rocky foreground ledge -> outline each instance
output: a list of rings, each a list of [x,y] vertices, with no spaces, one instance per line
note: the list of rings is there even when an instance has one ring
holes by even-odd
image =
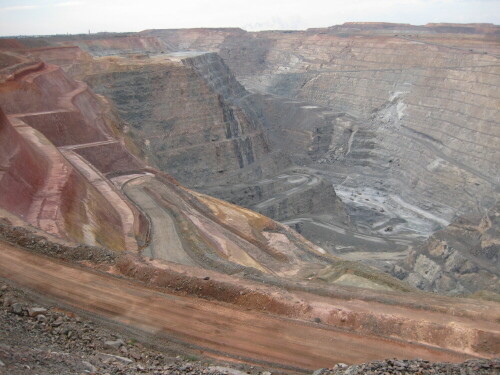
[[[314,375],[359,375],[416,374],[470,375],[500,374],[500,357],[492,360],[469,360],[465,362],[457,364],[445,363],[435,363],[419,359],[411,360],[404,360],[390,359],[349,366],[345,364],[337,364],[331,369],[321,369],[314,372]]]
[[[114,331],[102,323],[80,317],[69,311],[40,302],[37,298],[0,281],[0,365],[0,374],[19,375],[29,374],[48,375],[56,374],[61,375],[87,374],[96,375],[122,375],[143,374],[148,375],[181,374],[238,375],[248,374],[277,375],[283,372],[242,364],[228,364],[208,359],[192,351],[188,353],[174,344],[156,350],[143,346],[132,334],[127,337]],[[313,375],[406,374],[487,375],[500,373],[500,358],[490,360],[470,360],[460,364],[437,363],[421,360],[401,360],[391,359],[350,366],[343,364],[336,364],[333,368],[316,370]]]
[[[180,351],[173,344],[158,351],[145,347],[132,335],[128,336],[120,334],[101,323],[81,317],[69,311],[44,303],[7,284],[0,282],[0,375],[25,375],[29,374],[46,375],[119,375],[200,374],[217,375],[266,374],[266,371],[247,365],[234,365],[230,368],[227,364],[199,357],[197,353]]]

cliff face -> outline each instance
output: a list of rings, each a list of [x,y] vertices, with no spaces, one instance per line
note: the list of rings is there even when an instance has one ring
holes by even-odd
[[[18,215],[26,216],[28,214],[30,203],[33,199],[39,187],[44,184],[44,179],[48,172],[48,166],[43,161],[26,142],[14,129],[3,112],[0,112],[0,159],[2,163],[0,183],[0,204],[8,210]]]
[[[169,42],[173,47],[193,50],[203,48],[218,52],[239,81],[252,92],[261,94],[249,98],[256,112],[261,114],[272,148],[288,150],[292,161],[315,169],[324,177],[330,180],[347,207],[352,220],[363,234],[384,238],[377,250],[385,249],[384,241],[397,241],[396,249],[420,241],[451,222],[458,216],[471,212],[481,215],[498,199],[500,154],[497,145],[500,136],[498,117],[498,58],[500,47],[496,38],[498,26],[483,24],[459,25],[441,24],[420,26],[373,23],[351,23],[324,29],[314,29],[301,32],[268,32],[248,33],[214,30],[150,31],[143,33]],[[317,226],[314,233],[325,228]],[[302,226],[311,224],[303,221]]]
[[[117,84],[108,91],[118,110],[131,123],[121,126],[112,114],[110,103],[90,90],[85,83],[71,79],[58,66],[30,60],[23,54],[27,67],[10,66],[11,73],[0,85],[0,102],[7,113],[1,119],[1,151],[0,208],[28,223],[60,238],[92,245],[99,244],[115,250],[137,251],[150,258],[232,274],[241,272],[279,284],[279,277],[310,280],[316,276],[325,282],[343,285],[360,285],[375,289],[411,291],[406,285],[377,271],[332,257],[287,227],[257,213],[184,188],[169,175],[148,167],[128,150],[130,139],[143,135],[153,144],[156,135],[161,139],[153,146],[164,147],[163,140],[183,157],[181,177],[210,181],[203,171],[215,175],[214,165],[229,165],[228,176],[251,172],[254,164],[263,164],[271,159],[263,127],[257,115],[247,116],[251,104],[244,101],[250,95],[237,82],[217,55],[210,54],[179,62],[178,56],[143,60],[106,59],[98,72],[87,79],[105,90],[107,84]],[[334,190],[319,179],[296,175],[278,175],[268,192],[285,194],[282,198],[272,197],[266,201],[280,201],[279,211],[273,213],[274,204],[265,204],[261,207],[281,219],[309,211],[308,202],[315,193],[327,187],[337,203]],[[297,185],[296,190],[305,193],[306,201],[290,199],[295,207],[286,208],[290,193],[279,181],[286,179]],[[65,69],[98,68],[100,63],[84,61],[78,68],[73,60],[75,50],[62,48],[71,64],[64,64]],[[65,62],[64,52],[45,49],[47,61],[54,57]],[[157,160],[176,166],[174,155],[164,159],[157,153],[150,153]],[[220,147],[227,151],[219,164],[215,164]],[[166,136],[159,124],[169,125],[173,131]],[[121,134],[117,128],[131,126],[128,135]],[[197,153],[207,153],[198,160],[191,156]],[[166,113],[175,120],[165,124]],[[315,200],[316,210],[326,208]]]
[[[268,160],[270,151],[262,125],[257,118],[249,116],[235,101],[248,93],[234,79],[223,62],[214,53],[191,58],[186,56],[181,62],[177,57],[160,60],[150,59],[140,64],[132,62],[120,62],[86,78],[96,91],[110,97],[116,106],[121,118],[127,122],[130,135],[140,143],[149,161],[160,168],[167,171],[183,182],[193,186],[218,184],[231,178],[248,179],[262,175],[262,162]]]
[[[294,145],[277,142],[272,124],[264,107],[260,105],[263,97],[248,92],[239,83],[219,56],[212,53],[186,52],[93,59],[79,59],[80,53],[69,47],[60,48],[37,48],[29,52],[46,61],[57,61],[68,72],[87,81],[98,91],[106,95],[122,120],[118,126],[130,139],[134,139],[137,151],[150,163],[172,174],[181,181],[196,189],[255,210],[278,220],[293,219],[298,216],[322,214],[330,220],[349,221],[341,203],[330,184],[320,176],[312,176],[309,171],[294,168],[289,159],[300,160],[294,156],[302,154],[299,146],[294,154],[284,153],[284,146]],[[105,144],[74,149],[105,173],[111,173],[116,163],[129,163],[123,153],[110,153],[111,145]],[[246,195],[251,189],[259,193]]]

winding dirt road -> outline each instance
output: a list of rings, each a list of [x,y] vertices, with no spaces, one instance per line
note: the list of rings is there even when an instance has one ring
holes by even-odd
[[[278,317],[252,311],[246,311],[235,306],[193,298],[183,297],[160,293],[128,280],[121,279],[88,269],[63,263],[28,252],[0,242],[0,277],[9,279],[22,286],[78,309],[100,316],[112,322],[139,329],[147,336],[165,343],[172,340],[193,345],[205,354],[222,358],[243,360],[291,370],[312,369],[331,366],[338,362],[354,363],[390,357],[409,358],[417,357],[441,361],[459,361],[465,359],[463,355],[428,347],[371,336],[364,336],[339,330],[323,325]]]
[[[151,175],[143,177],[136,177],[129,181],[123,184],[122,188],[127,197],[133,201],[137,206],[141,208],[151,221],[151,239],[150,243],[144,250],[144,255],[157,259],[160,259],[186,265],[197,265],[189,256],[184,249],[176,229],[174,221],[169,212],[150,195],[144,189],[148,181],[152,179]]]

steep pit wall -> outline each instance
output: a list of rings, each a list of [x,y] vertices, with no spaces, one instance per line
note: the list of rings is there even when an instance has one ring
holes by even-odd
[[[290,154],[291,160],[300,165],[307,165],[314,162],[323,163],[333,163],[349,154],[349,140],[358,123],[353,117],[341,112],[335,112],[328,108],[296,100],[292,100],[275,96],[254,94],[250,99],[254,108],[261,114],[272,148],[285,150],[294,150]]]
[[[15,127],[2,115],[2,131],[5,136],[0,141],[5,143],[2,149],[2,191],[2,207],[19,216],[29,223],[62,238],[92,245],[101,245],[116,250],[124,250],[124,236],[121,218],[111,203],[64,158],[56,147],[85,143],[108,142],[109,133],[103,109],[96,96],[90,92],[85,84],[69,79],[60,68],[42,63],[35,63],[13,71],[9,78],[0,85],[0,105],[8,109],[9,120]],[[140,232],[144,229],[138,224],[135,232]]]
[[[60,154],[41,134],[27,128],[20,128],[22,135],[17,132],[2,113],[2,141],[6,142],[3,149],[2,162],[5,167],[0,183],[2,192],[0,200],[2,207],[26,220],[31,224],[63,238],[92,245],[99,244],[115,250],[123,249],[123,236],[121,232],[120,219],[114,209]]]
[[[270,152],[261,124],[253,118],[248,116],[243,109],[229,102],[201,77],[199,73],[190,66],[166,60],[157,63],[152,59],[140,64],[120,64],[109,66],[110,70],[92,75],[86,79],[95,90],[111,98],[116,107],[121,118],[128,122],[130,135],[141,144],[149,161],[190,186],[213,184],[217,181],[227,181],[230,177],[239,178],[248,178],[262,176],[264,167],[262,163],[267,160]],[[214,60],[224,74],[227,69],[216,55],[211,55],[207,58]],[[275,163],[270,161],[271,169]]]
[[[272,218],[278,221],[282,221],[303,215],[325,215],[336,216],[347,224],[349,221],[344,209],[342,202],[336,195],[331,183],[322,179],[319,182],[310,188],[304,190],[298,194],[290,194],[290,196],[286,196],[282,199],[277,199],[276,203],[273,202],[269,203],[263,202],[262,207],[257,206],[259,212],[264,215]]]
[[[249,75],[238,66],[237,53],[222,56],[243,82],[258,90],[330,108],[335,112],[347,113],[359,119],[370,131],[373,143],[372,150],[368,155],[363,144],[358,145],[359,155],[353,154],[351,160],[360,167],[367,163],[374,166],[388,166],[380,175],[393,180],[386,184],[389,190],[401,190],[404,197],[414,202],[423,206],[437,202],[430,210],[449,220],[456,213],[463,213],[470,209],[492,205],[490,198],[498,184],[498,150],[495,146],[500,136],[496,112],[498,97],[498,66],[496,57],[393,37],[369,37],[347,38],[334,35],[259,33],[259,37],[273,39],[275,43],[269,52],[262,75]],[[360,171],[361,177],[353,183],[362,183],[366,172]],[[389,161],[397,159],[398,163],[389,165]]]
[[[62,146],[70,144],[85,143],[100,141],[108,139],[110,132],[104,120],[102,106],[95,94],[91,92],[83,82],[74,81],[59,67],[41,62],[16,71],[0,85],[0,102],[4,111],[8,115],[15,115],[33,127],[40,131],[57,146]]]
[[[254,136],[265,125],[265,144],[271,142],[270,150],[288,148],[296,150],[290,157],[299,162],[319,157],[327,151],[329,145],[328,136],[316,136],[327,126],[332,133],[333,124],[329,124],[331,116],[326,120],[322,117],[325,111],[299,107],[296,103],[282,101],[267,108],[262,101],[274,103],[274,99],[251,94],[239,83],[224,62],[214,53],[193,52],[188,54],[178,53],[170,55],[154,55],[149,58],[108,58],[95,60],[89,65],[85,59],[81,64],[82,70],[89,69],[95,71],[87,80],[98,80],[103,72],[112,72],[131,80],[134,76],[134,86],[140,82],[138,70],[149,75],[154,66],[158,71],[160,65],[168,71],[171,82],[175,79],[179,86],[186,79],[179,75],[187,71],[177,66],[179,61],[189,72],[193,71],[212,94],[217,95],[218,103],[222,110],[224,139],[217,135],[211,138],[199,133],[189,134],[189,138],[177,138],[185,129],[179,128],[160,135],[161,125],[148,126],[150,120],[158,121],[145,108],[152,106],[165,106],[146,95],[148,88],[142,89],[139,97],[135,91],[127,100],[127,105],[120,106],[127,119],[134,118],[146,135],[153,131],[161,138],[155,140],[139,138],[130,123],[121,125],[121,129],[137,140],[147,160],[170,173],[178,171],[177,177],[190,179],[190,186],[266,214],[281,220],[312,209],[311,214],[324,213],[327,207],[332,208],[332,215],[338,214],[334,203],[340,203],[331,187],[325,182],[321,189],[315,185],[303,193],[276,200],[276,204],[263,211],[255,205],[286,189],[286,183],[278,189],[267,183],[262,184],[258,181],[262,176],[275,174],[289,165],[288,157],[281,153],[255,156],[258,149],[253,150]],[[52,49],[37,49],[39,57],[51,62],[56,56],[64,56],[64,50],[68,50],[63,69],[80,70],[70,58],[76,52],[65,47],[57,53]],[[186,129],[198,129],[199,119],[193,118],[194,123],[185,124],[189,117],[199,113],[199,98],[195,102],[190,93],[194,114],[175,112],[179,117],[174,122],[183,122]],[[103,158],[92,155],[93,150],[103,150],[107,147],[97,147],[78,151],[107,174],[114,168],[102,168]],[[237,196],[234,181],[249,181],[247,189],[264,192],[251,197]],[[154,153],[151,144],[165,150],[165,163],[160,165],[154,161],[158,159],[158,152]],[[116,95],[124,95],[120,85],[108,88]],[[208,117],[203,125],[208,127],[221,126]],[[216,167],[210,160],[210,149],[215,146]],[[304,144],[297,141],[297,133],[304,133]],[[105,80],[112,82],[114,76],[110,73]],[[166,86],[162,90],[172,90],[173,83]],[[321,196],[329,203],[319,204]],[[180,148],[175,145],[179,142],[184,142]],[[209,168],[202,164],[208,160]],[[303,147],[311,150],[302,152]],[[139,110],[144,114],[137,116]],[[311,113],[315,114],[313,123]],[[206,169],[197,169],[198,165]],[[287,126],[294,129],[285,130]]]
[[[323,178],[308,174],[299,169],[284,170],[282,174],[260,181],[256,181],[245,184],[235,184],[227,187],[221,186],[200,190],[205,193],[230,202],[236,205],[245,207],[278,221],[282,221],[303,215],[324,215],[331,216],[347,224],[349,220],[342,203],[336,194],[331,184]]]
[[[148,52],[157,52],[155,53],[170,51],[171,49],[168,44],[154,37],[144,36],[128,35],[109,38],[110,37],[104,37],[100,38],[93,36],[90,38],[82,38],[79,40],[74,40],[67,42],[60,40],[58,44],[71,46],[76,45],[80,47],[84,51],[94,56],[103,56],[127,54],[134,54]],[[57,36],[54,40],[57,40]]]
[[[55,112],[29,115],[18,117],[23,121],[46,136],[54,145],[58,147],[93,142],[104,141],[108,138],[98,128],[86,125],[85,117],[79,112],[71,112]]]
[[[198,29],[164,30],[148,30],[141,32],[142,35],[153,36],[168,44],[178,51],[211,51],[219,53],[227,63],[231,61],[230,68],[239,75],[241,71],[250,74],[257,74],[261,73],[267,59],[267,56],[274,42],[271,38],[255,38],[255,33],[251,33],[241,29],[223,28],[225,29]],[[237,64],[238,70],[234,70]]]
[[[77,46],[45,46],[47,47],[33,48],[23,51],[34,57],[38,58],[47,63],[60,66],[64,71],[69,73],[73,77],[84,68],[87,64],[91,64],[93,59],[91,55],[87,53]]]
[[[191,50],[203,48],[218,52],[239,80],[249,89],[328,108],[335,113],[346,113],[357,119],[366,130],[366,138],[354,146],[351,158],[336,165],[335,183],[343,181],[353,166],[357,169],[347,183],[352,188],[361,185],[376,187],[381,184],[384,191],[401,194],[403,199],[448,221],[456,214],[462,214],[471,209],[485,209],[494,202],[490,198],[498,185],[498,128],[498,65],[497,58],[498,44],[491,32],[498,29],[490,26],[487,35],[482,35],[482,28],[465,27],[467,34],[459,27],[449,29],[450,34],[436,33],[434,26],[419,27],[419,36],[411,35],[415,30],[412,25],[372,25],[366,30],[355,25],[343,25],[338,27],[297,32],[272,32],[244,33],[228,30],[223,35],[214,30],[151,31],[144,33]],[[377,179],[372,178],[366,168],[376,168]],[[333,143],[344,144],[334,139]]]
[[[61,197],[61,204],[60,209],[65,221],[67,234],[69,238],[85,244],[96,246],[102,246],[113,250],[122,251],[126,249],[121,218],[116,210],[111,203],[106,198],[75,171],[70,176]]]
[[[249,93],[235,78],[233,74],[221,58],[215,53],[201,53],[199,55],[183,59],[182,61],[184,65],[190,67],[196,71],[200,76],[212,89],[223,97],[227,101],[231,102],[248,95]],[[255,126],[258,124],[252,124]]]

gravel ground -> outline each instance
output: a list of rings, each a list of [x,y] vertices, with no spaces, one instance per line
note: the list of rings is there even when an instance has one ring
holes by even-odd
[[[0,281],[0,375],[78,375],[82,374],[123,375],[142,374],[146,375],[181,374],[235,375],[252,374],[270,375],[270,372],[247,365],[231,365],[204,358],[198,359],[195,354],[181,354],[173,352],[163,353],[145,347],[131,337],[125,337],[95,322],[84,319],[70,312],[35,301],[33,296]]]
[[[375,361],[368,363],[350,366],[343,364],[338,364],[332,369],[321,369],[316,371],[314,375],[395,375],[416,374],[425,375],[429,374],[440,375],[485,375],[500,374],[500,357],[492,360],[469,360],[460,364],[440,363],[433,363],[428,361],[416,359],[414,360],[405,360],[389,359],[381,361]]]

